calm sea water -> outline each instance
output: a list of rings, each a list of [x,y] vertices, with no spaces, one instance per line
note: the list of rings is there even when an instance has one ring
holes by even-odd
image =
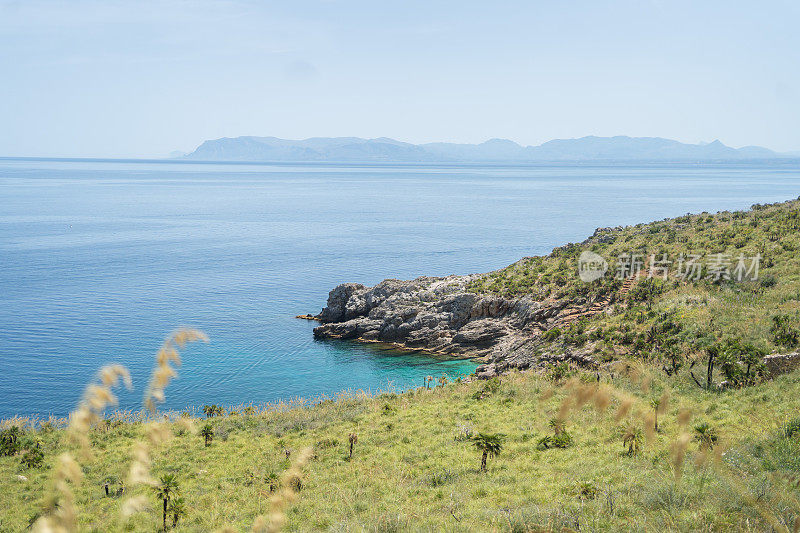
[[[313,323],[292,318],[299,313],[318,312],[332,287],[347,280],[372,284],[382,279],[481,272],[501,268],[523,256],[546,253],[554,246],[583,239],[597,227],[642,222],[694,212],[745,208],[753,204],[796,198],[800,192],[800,167],[796,161],[773,164],[639,164],[500,166],[470,165],[246,165],[99,161],[91,162],[0,160],[0,418],[18,414],[66,414],[76,403],[85,384],[100,365],[114,361],[130,367],[137,390],[122,395],[122,408],[137,408],[158,347],[169,330],[182,325],[205,330],[212,342],[187,348],[179,378],[167,390],[169,408],[312,397],[346,389],[420,386],[424,375],[473,371],[471,361],[452,361],[343,342],[313,340]]]

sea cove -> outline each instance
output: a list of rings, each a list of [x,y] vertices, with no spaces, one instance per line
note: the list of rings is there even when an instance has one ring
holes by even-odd
[[[735,209],[797,197],[800,187],[800,170],[796,161],[713,163],[594,163],[518,165],[384,164],[210,164],[183,162],[0,160],[0,284],[4,298],[0,313],[0,396],[5,398],[0,416],[66,414],[78,400],[83,386],[103,362],[119,362],[129,367],[137,384],[145,383],[152,366],[152,356],[171,326],[194,326],[206,332],[212,341],[186,351],[179,379],[171,386],[165,408],[181,409],[211,403],[231,405],[331,394],[347,389],[378,390],[422,385],[426,375],[471,373],[475,362],[340,341],[313,340],[314,323],[293,318],[300,313],[319,313],[333,287],[349,281],[372,285],[386,278],[411,279],[423,275],[471,274],[499,269],[525,256],[546,254],[555,246],[585,239],[598,227],[632,224],[695,212]],[[137,408],[141,402],[141,388],[121,395],[121,408]]]

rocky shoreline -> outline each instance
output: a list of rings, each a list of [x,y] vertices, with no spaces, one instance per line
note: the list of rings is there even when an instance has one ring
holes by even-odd
[[[357,283],[344,283],[330,291],[326,306],[317,316],[303,315],[298,318],[318,320],[322,324],[314,329],[314,337],[324,339],[351,339],[363,342],[381,342],[405,349],[463,358],[474,358],[484,362],[476,371],[477,377],[488,378],[511,369],[525,369],[554,362],[571,360],[583,366],[596,367],[597,363],[586,353],[560,349],[554,351],[549,343],[542,341],[540,334],[583,309],[574,307],[562,300],[537,301],[530,297],[507,298],[470,292],[467,288],[477,275],[421,278],[408,281],[387,279],[370,288]]]
[[[330,291],[326,305],[319,314],[300,317],[320,321],[313,334],[319,339],[350,339],[362,342],[382,342],[401,348],[461,358],[475,358],[483,363],[476,371],[476,377],[487,378],[515,369],[539,368],[564,361],[602,372],[616,361],[630,356],[661,357],[664,371],[670,376],[689,361],[689,370],[699,359],[706,359],[707,373],[713,376],[714,356],[686,341],[685,331],[697,336],[696,319],[683,320],[695,307],[712,305],[716,292],[733,289],[709,278],[675,279],[666,284],[649,279],[646,250],[668,248],[671,243],[690,242],[703,227],[709,249],[729,244],[728,228],[731,223],[742,225],[749,219],[748,230],[765,226],[759,242],[762,247],[796,231],[797,204],[793,202],[754,207],[748,212],[692,215],[628,227],[599,228],[585,241],[556,248],[549,255],[525,258],[501,270],[485,274],[439,277],[420,277],[409,281],[387,279],[371,287],[356,283],[344,283]],[[767,379],[800,367],[796,338],[800,333],[799,327],[786,324],[782,342],[773,331],[772,353],[757,364]],[[606,263],[598,283],[593,284],[577,275],[585,251],[612,258],[625,256],[631,250],[636,250],[644,260],[637,269],[614,268],[618,276],[611,277]],[[743,280],[736,292],[768,293],[776,283],[774,275],[766,275],[763,280]],[[738,331],[713,330],[710,321],[707,327],[716,343],[738,336]],[[591,321],[591,317],[624,312],[627,318]],[[753,361],[735,360],[733,368],[749,372]],[[780,318],[770,306],[759,307],[764,317]],[[661,293],[671,305],[652,308]],[[681,349],[677,362],[664,348]],[[776,248],[775,254],[795,253],[782,246]],[[741,342],[764,342],[769,338],[745,339]],[[689,292],[702,294],[701,298],[689,297]],[[762,319],[763,327],[777,327]],[[783,348],[796,349],[790,353],[779,352]],[[727,312],[724,306],[717,305],[719,313]],[[684,284],[693,288],[687,293]]]

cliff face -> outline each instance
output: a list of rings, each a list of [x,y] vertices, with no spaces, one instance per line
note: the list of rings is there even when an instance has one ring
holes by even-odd
[[[410,281],[386,280],[372,287],[354,283],[341,284],[330,292],[327,305],[315,318],[324,323],[313,330],[315,337],[391,343],[400,347],[456,356],[481,358],[487,363],[478,369],[478,377],[489,377],[510,368],[527,368],[543,361],[573,359],[590,364],[594,362],[578,354],[566,353],[548,353],[538,335],[556,323],[566,304],[558,301],[538,302],[528,297],[509,299],[497,296],[484,296],[469,292],[465,289],[475,276],[450,276],[445,278],[423,277]]]

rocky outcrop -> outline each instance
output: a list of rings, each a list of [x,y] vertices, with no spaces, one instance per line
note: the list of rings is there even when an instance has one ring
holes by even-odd
[[[764,362],[766,369],[766,373],[769,378],[773,378],[781,374],[790,372],[800,367],[800,353],[794,352],[795,353],[781,354],[774,354],[768,355],[764,358]]]
[[[478,377],[490,377],[511,368],[524,369],[548,360],[557,361],[570,359],[572,355],[545,353],[537,335],[555,324],[566,304],[558,301],[539,302],[527,297],[509,299],[492,295],[481,295],[470,292],[466,289],[475,276],[451,276],[441,278],[423,277],[408,281],[386,280],[372,287],[351,283],[339,285],[329,293],[327,305],[316,317],[323,324],[313,329],[316,338],[343,339],[389,343],[405,348],[463,357],[483,358],[486,364],[479,369]]]
[[[346,283],[338,286],[329,293],[327,305],[317,317],[319,320],[324,321],[336,322],[350,319],[358,316],[357,301],[351,301],[351,297],[356,293],[361,291],[365,288],[363,285],[354,283]]]

